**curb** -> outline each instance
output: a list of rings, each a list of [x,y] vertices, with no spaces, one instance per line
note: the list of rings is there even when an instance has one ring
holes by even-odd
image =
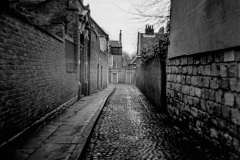
[[[83,156],[83,152],[86,145],[86,144],[90,138],[90,136],[94,127],[94,126],[96,123],[99,117],[102,110],[108,99],[113,93],[115,90],[115,84],[111,92],[106,97],[105,96],[103,101],[97,110],[94,114],[90,121],[84,129],[84,131],[83,131],[81,140],[80,140],[72,154],[69,159],[70,160],[76,160],[82,157],[80,156]]]

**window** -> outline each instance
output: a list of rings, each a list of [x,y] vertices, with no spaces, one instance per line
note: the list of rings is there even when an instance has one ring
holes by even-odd
[[[105,52],[107,49],[107,42],[105,38],[106,37],[99,37],[100,45],[100,51]]]
[[[113,61],[113,68],[117,68],[117,61]]]
[[[77,70],[77,56],[74,52],[74,43],[71,42],[66,39],[65,42],[65,46],[66,62],[66,71],[69,72],[76,72]]]
[[[121,53],[121,48],[111,48],[111,53],[114,54],[121,54],[122,52]]]
[[[113,65],[113,56],[111,55],[109,55],[109,67],[112,67]]]

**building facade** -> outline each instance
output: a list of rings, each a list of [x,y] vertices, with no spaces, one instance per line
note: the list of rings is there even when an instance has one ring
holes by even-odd
[[[109,45],[110,55],[109,59],[110,63],[109,73],[109,81],[112,83],[135,83],[135,68],[135,64],[129,64],[129,63],[126,58],[123,57],[122,48],[122,41],[121,43],[122,34],[120,30],[119,41],[110,41]],[[133,65],[134,67],[132,67]]]
[[[89,64],[90,70],[90,79],[89,90],[90,94],[103,89],[107,87],[108,81],[108,56],[108,46],[109,40],[108,36],[96,22],[91,18],[91,24],[92,28],[91,35],[91,42],[90,60],[90,66]]]
[[[125,72],[123,68],[122,67],[122,43],[119,39],[119,41],[110,41],[109,47],[110,51],[112,64],[111,63],[110,74],[110,82],[113,83],[124,83],[125,81]],[[121,32],[120,35],[121,37]]]
[[[0,126],[0,146],[6,144],[8,140],[18,134],[26,131],[33,126],[35,126],[54,115],[60,110],[62,110],[77,101],[83,95],[87,95],[97,90],[94,86],[90,91],[91,86],[97,82],[90,83],[90,62],[95,61],[100,58],[102,62],[99,66],[99,72],[107,73],[107,58],[106,51],[94,53],[92,55],[98,55],[98,58],[92,58],[90,53],[91,44],[99,43],[99,37],[107,38],[107,34],[95,34],[96,39],[93,39],[94,35],[89,33],[94,30],[91,24],[89,7],[82,4],[82,1],[74,0],[53,0],[47,1],[29,0],[9,1],[5,0],[0,2],[1,9],[0,20],[1,21],[0,28],[0,68],[1,76],[0,84],[1,88],[0,93],[0,111],[1,115]],[[99,86],[103,85],[99,90],[103,89],[106,85],[107,74],[101,74],[102,81],[98,80]],[[96,45],[96,50],[100,50],[100,45]]]

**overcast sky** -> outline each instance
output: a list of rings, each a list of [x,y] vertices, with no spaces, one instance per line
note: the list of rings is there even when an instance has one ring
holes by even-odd
[[[84,5],[88,4],[90,5],[91,15],[92,17],[99,25],[101,27],[109,34],[110,38],[110,40],[119,40],[119,33],[121,29],[122,31],[122,36],[123,50],[131,54],[135,52],[136,51],[137,35],[138,31],[142,32],[144,27],[145,27],[145,24],[137,23],[137,21],[131,18],[134,16],[126,12],[131,11],[133,10],[133,6],[130,3],[135,4],[145,0],[84,0]]]

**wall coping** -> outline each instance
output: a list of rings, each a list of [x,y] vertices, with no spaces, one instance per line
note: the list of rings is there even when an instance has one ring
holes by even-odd
[[[189,57],[198,55],[202,54],[200,55],[209,54],[213,54],[217,52],[224,52],[233,50],[240,49],[240,46],[232,46],[234,47],[229,47],[216,50],[207,51],[201,52],[190,54],[181,55],[173,57],[166,56],[168,57],[166,58],[170,60],[184,57]]]

